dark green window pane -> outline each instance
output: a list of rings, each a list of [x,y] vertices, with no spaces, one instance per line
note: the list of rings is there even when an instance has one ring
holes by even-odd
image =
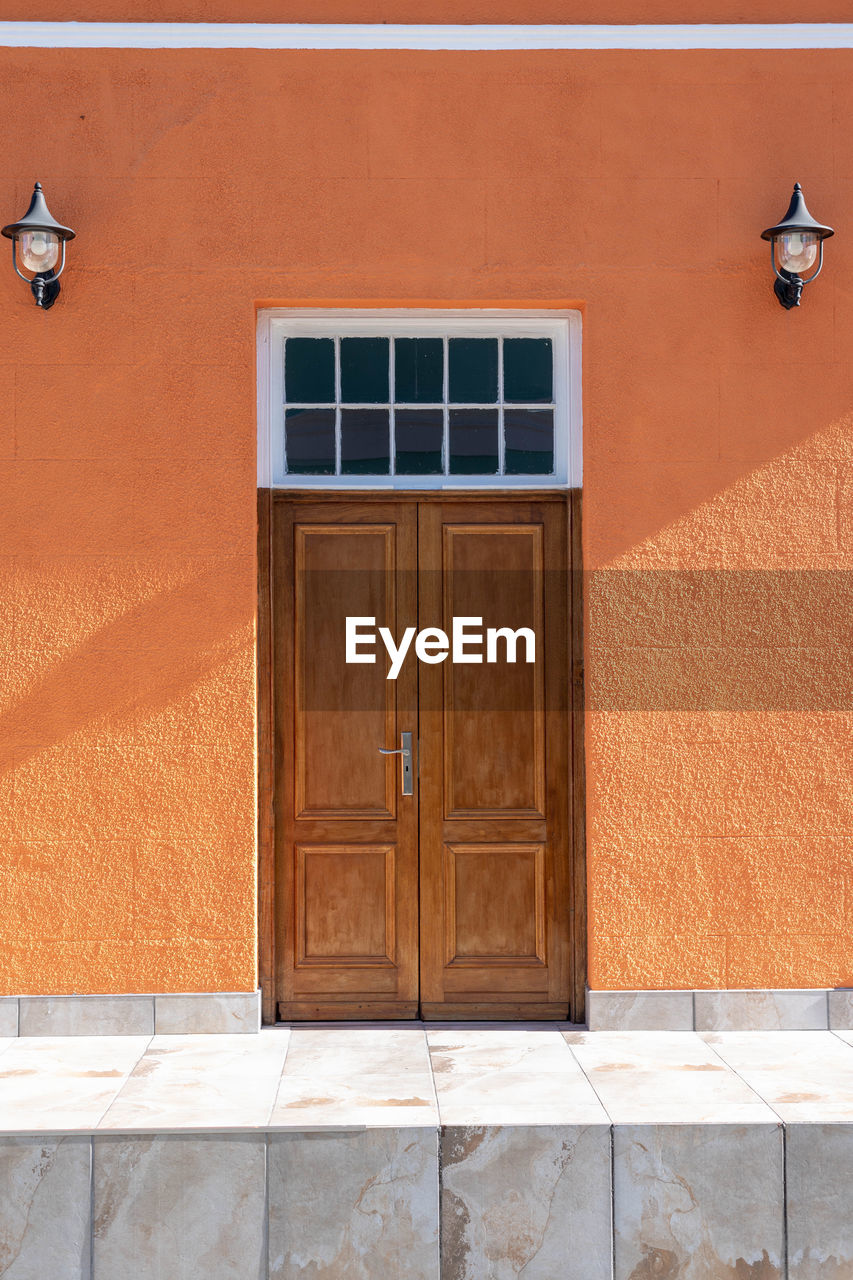
[[[505,473],[509,475],[551,475],[554,469],[554,443],[553,412],[549,410],[527,410],[506,408],[504,412],[505,452]]]
[[[443,369],[444,359],[442,338],[395,339],[395,399],[397,403],[443,403]]]
[[[330,338],[288,338],[285,342],[285,400],[290,403],[335,403],[335,363],[334,340]]]
[[[389,403],[389,339],[378,337],[362,338],[342,338],[340,345],[341,375],[341,402],[353,404],[362,403],[366,404]]]
[[[449,436],[450,474],[488,475],[497,473],[499,464],[498,445],[498,414],[496,410],[463,410],[450,410]]]
[[[349,410],[341,410],[341,474],[360,474],[373,475],[388,474],[390,469],[390,438],[389,411],[369,409]]]
[[[509,338],[504,340],[503,358],[504,362],[504,402],[523,403],[551,402],[553,398],[553,367],[552,344],[550,339]]]
[[[395,466],[398,475],[434,475],[443,473],[442,457],[443,413],[438,409],[418,410],[397,409],[395,415],[395,435],[396,439]]]
[[[490,338],[484,339],[450,338],[449,343],[449,398],[452,403],[477,403],[486,404],[496,402],[498,393],[498,340]]]
[[[286,413],[286,457],[288,474],[321,475],[333,475],[335,471],[335,411],[318,409],[288,409]]]

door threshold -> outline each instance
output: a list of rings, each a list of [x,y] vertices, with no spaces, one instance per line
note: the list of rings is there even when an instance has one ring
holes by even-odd
[[[279,1002],[276,1026],[306,1023],[328,1026],[357,1023],[374,1026],[450,1023],[467,1023],[473,1026],[490,1024],[569,1023],[569,1011],[566,1002],[514,1003],[441,1003],[371,1004],[364,1002],[352,1005],[338,1004],[309,1004],[301,1002]]]
[[[585,1024],[573,1023],[567,1020],[541,1019],[517,1020],[513,1019],[463,1020],[435,1020],[425,1021],[419,1018],[407,1021],[391,1020],[327,1020],[311,1022],[281,1020],[273,1024],[267,1024],[261,1029],[283,1031],[292,1029],[329,1030],[341,1029],[352,1030],[410,1030],[422,1032],[448,1030],[492,1030],[520,1032],[549,1030],[582,1032],[587,1030]]]
[[[328,1022],[377,1021],[388,1022],[417,1020],[419,1013],[417,1002],[373,1002],[359,1001],[351,1003],[292,1002],[278,1002],[277,1019],[284,1022]]]
[[[421,1017],[425,1022],[446,1021],[463,1021],[475,1023],[487,1021],[508,1022],[566,1022],[569,1016],[568,1003],[563,1001],[534,1003],[526,1002],[440,1003],[424,1003],[421,1007]]]

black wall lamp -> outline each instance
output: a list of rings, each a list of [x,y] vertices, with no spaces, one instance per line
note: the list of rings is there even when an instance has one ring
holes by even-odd
[[[775,274],[774,290],[781,305],[787,309],[799,306],[804,285],[816,279],[823,266],[823,241],[834,234],[833,228],[819,223],[809,214],[799,182],[795,184],[790,204],[783,220],[762,232],[762,238],[770,241],[772,266]],[[817,259],[818,265],[813,274],[804,279],[802,274],[812,268]]]
[[[60,291],[59,277],[65,267],[65,242],[76,237],[73,230],[55,221],[47,207],[41,185],[37,181],[27,213],[19,221],[3,227],[1,234],[13,241],[13,265],[17,274],[30,285],[37,306],[49,310]],[[19,248],[21,261],[27,270],[34,273],[32,277],[25,276],[18,265]]]

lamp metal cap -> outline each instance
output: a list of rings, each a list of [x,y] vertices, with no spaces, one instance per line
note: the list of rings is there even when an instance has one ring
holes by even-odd
[[[0,234],[11,239],[18,239],[22,233],[30,231],[42,231],[55,234],[61,242],[75,238],[75,233],[72,229],[57,222],[52,216],[46,204],[41,184],[36,182],[28,210],[21,219],[0,229]]]
[[[816,221],[809,212],[804,199],[801,185],[797,182],[794,187],[789,207],[783,219],[775,225],[764,230],[761,234],[762,239],[771,240],[784,235],[798,232],[815,234],[820,241],[834,235],[834,229]]]

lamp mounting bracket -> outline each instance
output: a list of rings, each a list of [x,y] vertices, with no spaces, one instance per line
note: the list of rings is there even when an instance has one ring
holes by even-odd
[[[784,308],[789,310],[800,305],[802,293],[805,282],[802,277],[794,273],[790,273],[783,268],[779,268],[774,283],[774,291],[779,301]]]

